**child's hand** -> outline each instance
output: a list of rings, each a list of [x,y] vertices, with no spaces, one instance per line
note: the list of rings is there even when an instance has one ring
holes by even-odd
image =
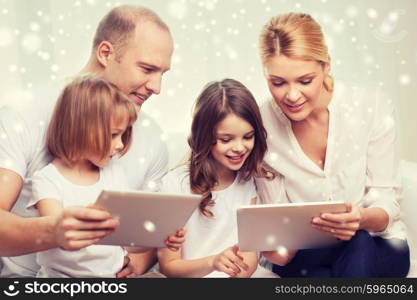
[[[166,247],[173,251],[178,251],[181,247],[185,240],[186,229],[183,228],[179,230],[178,229],[175,235],[170,235],[165,241]]]
[[[138,275],[137,271],[136,273],[135,270],[134,261],[135,259],[129,254],[127,254],[124,258],[123,266],[121,270],[116,274],[116,278],[136,278]]]
[[[244,259],[239,253],[239,245],[235,245],[214,256],[212,264],[214,269],[225,273],[232,277],[234,277],[243,270],[247,271],[249,267],[244,261]]]

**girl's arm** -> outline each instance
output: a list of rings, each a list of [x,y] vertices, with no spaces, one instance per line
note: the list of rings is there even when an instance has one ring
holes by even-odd
[[[61,214],[63,210],[63,206],[61,202],[55,199],[41,199],[40,201],[35,204],[35,208],[39,211],[39,215],[42,216],[56,216]]]
[[[203,277],[214,271],[218,271],[223,272],[232,277],[250,277],[257,267],[257,258],[256,253],[251,252],[239,253],[237,244],[235,246],[228,248],[219,254],[198,259],[190,260],[185,260],[181,258],[181,251],[173,252],[167,248],[159,249],[158,254],[161,271],[168,277]]]

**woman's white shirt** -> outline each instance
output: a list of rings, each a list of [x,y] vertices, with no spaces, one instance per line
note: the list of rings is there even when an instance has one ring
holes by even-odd
[[[281,174],[273,181],[257,180],[258,193],[262,202],[268,203],[281,202],[295,202],[338,201],[349,202],[362,207],[378,207],[384,209],[389,216],[389,223],[385,231],[372,234],[387,238],[406,239],[405,226],[400,219],[400,208],[401,188],[397,142],[396,121],[394,113],[394,102],[376,89],[365,89],[336,82],[332,99],[328,107],[329,113],[329,126],[325,165],[323,170],[310,159],[303,151],[293,133],[290,121],[272,99],[261,106],[261,112],[264,124],[268,134],[268,153],[265,158],[266,163]]]

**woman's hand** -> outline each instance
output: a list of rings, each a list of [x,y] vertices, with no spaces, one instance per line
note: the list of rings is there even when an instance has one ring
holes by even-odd
[[[248,271],[249,267],[244,261],[244,259],[239,253],[239,248],[238,244],[228,248],[213,257],[212,264],[213,269],[227,274],[232,277],[236,277],[242,270]]]
[[[346,204],[347,211],[344,213],[324,213],[319,217],[313,218],[312,223],[312,227],[316,229],[329,234],[341,240],[347,241],[351,239],[360,228],[362,217],[362,208],[359,207],[350,203]]]

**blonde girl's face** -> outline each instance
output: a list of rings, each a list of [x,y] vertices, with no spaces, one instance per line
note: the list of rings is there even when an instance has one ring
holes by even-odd
[[[108,165],[113,156],[117,155],[121,151],[125,148],[122,139],[122,134],[126,131],[128,124],[127,118],[118,123],[116,123],[112,119],[111,126],[111,145],[109,153],[106,157],[102,158],[97,155],[92,155],[88,159],[91,163],[98,167],[102,168]]]
[[[211,153],[217,164],[218,168],[233,171],[237,171],[241,168],[253,149],[255,141],[255,135],[254,128],[245,120],[230,112],[220,123],[219,121],[216,132],[216,143],[212,148]]]
[[[271,94],[276,103],[290,120],[295,121],[301,121],[307,119],[317,109],[323,108],[327,105],[324,98],[325,89],[323,84],[325,79],[328,75],[329,69],[328,65],[323,67],[319,62],[311,60],[292,59],[282,55],[276,55],[268,60],[264,65],[265,74]]]

